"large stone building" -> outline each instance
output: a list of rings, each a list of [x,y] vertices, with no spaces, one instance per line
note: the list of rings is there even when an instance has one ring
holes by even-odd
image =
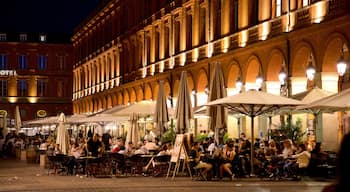
[[[7,127],[14,127],[15,109],[18,105],[22,121],[29,120],[40,117],[51,116],[57,115],[60,111],[68,114],[72,114],[72,79],[73,47],[70,43],[70,37],[56,34],[24,33],[0,33],[0,115],[7,118]],[[1,118],[0,127],[4,126],[3,118]]]
[[[229,96],[253,88],[275,94],[292,95],[316,86],[334,92],[338,92],[338,76],[336,64],[341,55],[341,50],[345,50],[345,58],[349,60],[347,49],[350,37],[350,3],[346,0],[171,0],[167,1],[161,0],[144,1],[132,0],[108,0],[78,27],[72,38],[75,54],[73,74],[73,113],[92,113],[118,105],[133,103],[141,100],[156,99],[159,80],[165,80],[166,93],[172,102],[168,105],[175,107],[181,71],[187,70],[189,87],[193,91],[192,102],[196,107],[207,102],[207,93],[214,63],[219,62],[224,72],[225,82]],[[323,123],[323,129],[317,130],[318,138],[328,144],[336,143],[337,138],[326,138],[325,135],[329,135],[336,130],[340,130],[336,114],[326,118],[331,120]],[[266,117],[255,118],[256,134],[266,133],[267,129]],[[228,129],[231,136],[237,137],[237,124],[235,118],[229,117]],[[286,83],[282,87],[278,76],[282,69],[287,73]],[[249,121],[242,120],[239,130],[249,133]],[[313,66],[316,72],[307,79],[306,70]],[[196,120],[196,130],[206,129],[205,125]],[[263,78],[263,84],[255,83],[258,76]],[[237,79],[243,83],[243,87],[236,87]]]

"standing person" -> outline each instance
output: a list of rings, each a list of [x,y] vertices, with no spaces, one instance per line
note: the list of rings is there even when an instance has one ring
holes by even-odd
[[[110,151],[111,143],[112,136],[110,134],[110,130],[107,131],[107,132],[102,135],[102,141],[105,147],[105,151]]]
[[[350,149],[350,135],[348,132],[343,138],[340,149],[338,153],[337,160],[337,167],[336,165],[337,172],[336,183],[333,184],[325,187],[322,192],[349,192],[350,190],[349,176],[348,175],[350,172],[350,153],[348,152]]]
[[[99,153],[103,151],[102,148],[103,148],[103,144],[102,143],[99,139],[99,135],[96,133],[95,133],[92,138],[91,137],[87,143],[87,146],[88,150],[91,154],[93,156],[98,157]]]

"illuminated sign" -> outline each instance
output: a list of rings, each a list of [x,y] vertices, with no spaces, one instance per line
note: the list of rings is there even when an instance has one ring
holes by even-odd
[[[15,70],[0,70],[0,76],[17,76],[17,74]]]

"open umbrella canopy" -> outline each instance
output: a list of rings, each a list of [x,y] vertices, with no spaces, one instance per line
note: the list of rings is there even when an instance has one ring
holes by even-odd
[[[254,154],[254,117],[258,116],[265,113],[272,112],[281,108],[282,107],[303,105],[303,102],[296,100],[276,95],[271,94],[264,92],[253,90],[248,90],[248,91],[236,95],[230,96],[207,103],[208,106],[220,105],[226,107],[235,112],[244,114],[251,117],[251,158]],[[254,174],[254,170],[253,161],[251,161],[251,166],[252,174]]]
[[[175,117],[177,119],[176,123],[177,133],[186,133],[190,127],[190,119],[193,118],[193,114],[192,110],[190,94],[187,82],[187,75],[186,71],[182,71],[180,82],[178,94],[178,99],[176,104]]]
[[[215,139],[218,143],[222,143],[222,141],[223,135],[218,133],[223,132],[218,129],[220,129],[225,128],[227,124],[227,113],[226,109],[222,106],[219,105],[213,106],[208,107],[208,114],[211,118],[209,128],[215,132]],[[215,63],[213,77],[211,78],[209,95],[208,96],[208,102],[218,99],[226,97],[227,94],[224,82],[224,78],[223,73],[221,67],[219,63]]]
[[[107,122],[123,122],[128,120],[128,118],[126,117],[119,117],[109,114],[97,114],[95,115],[83,118],[80,119],[75,122],[80,123],[90,123]]]
[[[350,110],[350,89],[346,89],[346,90],[340,92],[320,99],[310,103],[306,105],[297,107],[298,110],[308,109],[313,110],[318,110],[324,112],[332,112],[339,111]]]
[[[160,81],[159,86],[158,95],[156,103],[154,119],[157,125],[157,132],[158,130],[160,135],[164,132],[167,125],[167,123],[169,120],[167,102],[165,101],[167,101],[164,88],[164,82],[162,81]]]
[[[134,113],[141,117],[142,117],[155,114],[156,101],[144,100],[133,104],[132,104],[121,109],[113,113],[109,113],[117,116],[129,116],[133,114]]]
[[[247,91],[236,95],[230,96],[207,103],[206,105],[210,106],[215,105],[221,105],[226,107],[235,112],[247,115],[248,116],[254,116],[252,117],[258,116],[264,113],[270,112],[278,109],[282,107],[293,106],[304,105],[304,103],[300,101],[293,99],[288,98],[259,91],[253,90],[249,90]]]
[[[294,99],[302,101],[304,103],[310,103],[317,100],[331,95],[334,94],[334,93],[321,89],[317,87],[315,87],[311,89],[297,94],[291,96],[292,99]]]

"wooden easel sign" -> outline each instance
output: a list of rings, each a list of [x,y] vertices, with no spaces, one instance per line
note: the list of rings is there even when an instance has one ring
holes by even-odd
[[[167,174],[166,179],[167,179],[172,169],[173,168],[173,173],[172,180],[174,179],[176,174],[178,173],[180,165],[180,159],[183,159],[183,166],[186,166],[188,170],[191,177],[192,177],[190,170],[190,168],[188,162],[188,157],[183,141],[184,143],[184,135],[182,134],[177,134],[174,145],[173,151],[171,155],[170,163]],[[175,167],[171,166],[175,163]]]

